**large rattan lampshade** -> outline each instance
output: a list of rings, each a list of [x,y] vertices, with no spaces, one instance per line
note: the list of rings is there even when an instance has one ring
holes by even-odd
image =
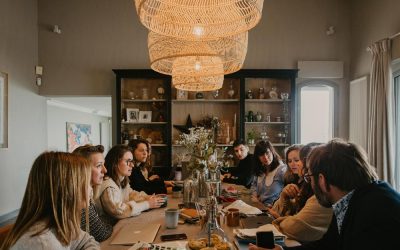
[[[261,18],[263,4],[263,0],[135,0],[136,9],[140,20],[144,26],[150,30],[163,35],[176,37],[187,40],[206,40],[229,36],[247,31],[255,26]]]
[[[223,84],[224,77],[223,75],[209,76],[193,77],[195,76],[174,76],[173,74],[172,79],[173,86],[177,89],[188,91],[213,91],[222,88]]]
[[[215,40],[201,41],[189,41],[172,37],[161,35],[150,31],[148,37],[148,44],[151,67],[154,70],[161,73],[171,75],[183,75],[177,71],[187,70],[184,75],[207,76],[232,73],[240,70],[243,65],[247,53],[248,37],[248,32],[242,33],[228,37],[220,38]],[[207,65],[210,67],[212,63],[222,63],[222,72],[212,72],[209,70],[199,70],[199,67]],[[183,68],[178,70],[178,66]]]

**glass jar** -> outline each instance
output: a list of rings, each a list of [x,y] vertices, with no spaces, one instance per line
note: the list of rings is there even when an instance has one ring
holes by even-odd
[[[259,99],[264,99],[265,97],[264,88],[260,87],[262,88],[259,88]]]
[[[199,198],[199,185],[198,181],[196,177],[198,174],[198,170],[193,170],[190,176],[184,180],[183,191],[183,202],[185,207],[190,208],[195,207],[195,204],[198,202]]]
[[[146,88],[142,88],[142,99],[149,99],[148,93],[148,89]]]
[[[228,92],[229,99],[230,97],[232,99],[235,93],[235,91],[231,82],[230,88]]]
[[[250,90],[248,90],[246,95],[247,99],[253,99],[253,95],[252,90],[248,89]]]
[[[205,238],[206,240],[207,247],[211,247],[213,242],[212,239],[213,237],[217,237],[222,241],[226,242],[229,240],[228,239],[225,233],[221,228],[217,220],[219,216],[218,205],[218,204],[217,200],[215,196],[213,196],[208,199],[207,204],[205,207],[205,213],[203,217],[201,219],[201,229],[197,236],[197,238]]]
[[[261,122],[262,120],[262,114],[259,112],[257,112],[256,116],[256,120],[257,122]]]

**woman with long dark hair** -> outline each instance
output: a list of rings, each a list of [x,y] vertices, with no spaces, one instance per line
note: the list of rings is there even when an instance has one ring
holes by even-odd
[[[132,175],[130,176],[130,180],[132,184],[132,189],[139,191],[143,191],[149,194],[167,194],[166,186],[172,186],[173,182],[164,180],[157,174],[152,171],[152,166],[150,161],[151,147],[147,140],[143,139],[135,139],[131,141],[130,140],[129,145],[132,150],[134,167],[132,171]]]
[[[105,158],[105,165],[107,170],[107,174],[96,195],[95,202],[101,216],[105,216],[108,221],[112,221],[115,223],[120,219],[139,215],[141,212],[150,208],[158,208],[163,204],[164,199],[151,195],[133,190],[130,186],[129,181],[133,166],[133,156],[130,148],[125,145],[116,145],[110,149]]]
[[[292,183],[284,187],[279,199],[274,203],[274,207],[268,211],[277,219],[272,222],[278,229],[280,231],[291,238],[301,242],[307,242],[320,239],[327,230],[331,221],[332,213],[332,209],[321,206],[315,196],[310,183],[304,180],[304,176],[308,171],[306,165],[307,157],[314,146],[319,145],[316,143],[310,143],[301,148],[299,154],[299,158],[302,164],[298,164],[298,172],[301,180],[296,184]]]
[[[273,202],[278,199],[284,185],[284,175],[287,169],[286,165],[282,162],[280,157],[273,146],[269,141],[265,140],[266,141],[260,141],[256,144],[254,152],[254,171],[256,176],[253,180],[251,188],[252,192],[252,200],[260,202],[267,206],[272,206]]]

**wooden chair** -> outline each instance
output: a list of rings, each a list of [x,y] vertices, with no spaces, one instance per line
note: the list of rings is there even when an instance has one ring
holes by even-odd
[[[12,228],[15,225],[13,224],[8,224],[8,225],[1,227],[0,228],[0,246],[2,245],[8,233]]]

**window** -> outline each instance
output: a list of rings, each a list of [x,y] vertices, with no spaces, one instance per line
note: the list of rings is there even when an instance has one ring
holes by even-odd
[[[399,192],[400,188],[400,165],[399,167],[400,161],[400,70],[394,73],[394,89],[395,95],[394,93],[395,99],[395,134],[396,132],[395,139],[396,137],[395,144],[395,171],[396,187],[395,187]]]
[[[300,109],[299,116],[299,120],[298,124],[300,124],[298,133],[299,135],[300,143],[305,144],[311,142],[326,142],[334,137],[334,125],[335,119],[334,115],[335,111],[334,109],[335,97],[335,85],[327,82],[322,81],[320,82],[313,82],[300,85],[299,90],[299,105]]]

